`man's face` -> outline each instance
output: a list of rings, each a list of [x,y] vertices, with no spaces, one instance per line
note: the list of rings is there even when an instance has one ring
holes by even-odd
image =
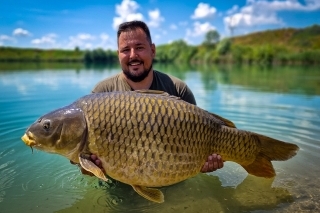
[[[119,37],[118,42],[118,55],[120,64],[125,75],[131,80],[135,82],[139,82],[147,77],[152,68],[152,62],[155,55],[155,48],[154,44],[150,44],[147,39],[146,35],[142,29],[138,29],[133,31],[127,32],[122,32]]]

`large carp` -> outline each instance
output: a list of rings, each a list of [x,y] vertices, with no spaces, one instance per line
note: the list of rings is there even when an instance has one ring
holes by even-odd
[[[121,182],[131,185],[137,193],[149,200],[157,202],[164,202],[163,193],[157,189],[148,187],[159,187],[178,183],[199,173],[208,156],[213,153],[219,153],[225,161],[232,161],[241,165],[248,173],[256,176],[269,178],[276,175],[271,160],[286,160],[297,154],[298,146],[251,132],[237,129],[231,121],[206,111],[196,106],[163,92],[145,90],[147,91],[114,92],[91,94],[81,98],[70,105],[51,112],[41,117],[28,128],[22,139],[26,145],[51,153],[55,153],[65,156],[73,162],[77,163],[103,180],[107,180],[103,171],[89,160],[88,156],[93,153],[101,160],[103,168],[108,176]]]

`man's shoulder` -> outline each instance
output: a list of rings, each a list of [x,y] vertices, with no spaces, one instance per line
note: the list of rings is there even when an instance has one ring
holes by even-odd
[[[93,92],[104,92],[113,91],[115,86],[120,83],[118,82],[121,81],[121,73],[118,73],[104,79],[97,83],[92,91]]]
[[[193,94],[185,82],[178,78],[174,76],[157,71],[153,71],[155,72],[155,78],[157,82],[155,82],[155,89],[159,89],[168,92],[169,94],[177,96],[186,101],[192,104],[196,105],[196,102]]]
[[[120,78],[121,74],[122,73],[118,73],[114,74],[106,78],[101,81],[100,80],[100,84],[102,82],[112,82],[116,81]]]
[[[170,80],[176,85],[182,86],[186,86],[186,83],[180,79],[176,77],[169,74],[164,73],[156,70],[154,70],[155,75],[161,80],[166,81],[170,81]]]

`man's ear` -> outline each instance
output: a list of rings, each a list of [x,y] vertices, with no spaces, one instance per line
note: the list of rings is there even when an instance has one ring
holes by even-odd
[[[155,57],[156,53],[156,48],[154,43],[153,42],[151,46],[153,58]]]

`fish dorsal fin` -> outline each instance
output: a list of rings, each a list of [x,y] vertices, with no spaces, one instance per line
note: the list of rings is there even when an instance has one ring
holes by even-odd
[[[97,166],[91,161],[87,159],[80,156],[79,159],[80,164],[82,168],[83,168],[87,171],[91,172],[93,174],[97,177],[105,181],[109,181],[108,180],[102,171],[101,168],[100,168]]]
[[[210,113],[211,115],[224,122],[226,126],[233,128],[236,128],[235,124],[231,121],[227,119],[213,113]]]
[[[163,203],[164,201],[164,197],[163,193],[159,190],[154,188],[148,188],[143,186],[133,185],[132,184],[133,189],[140,195],[145,198],[151,201],[159,203]]]
[[[134,92],[146,94],[153,94],[162,96],[170,98],[177,100],[183,100],[179,97],[171,95],[166,92],[159,90],[135,90]]]
[[[139,93],[152,94],[156,94],[166,96],[170,96],[168,93],[160,90],[149,90],[145,89],[147,90],[135,90],[135,92]]]

